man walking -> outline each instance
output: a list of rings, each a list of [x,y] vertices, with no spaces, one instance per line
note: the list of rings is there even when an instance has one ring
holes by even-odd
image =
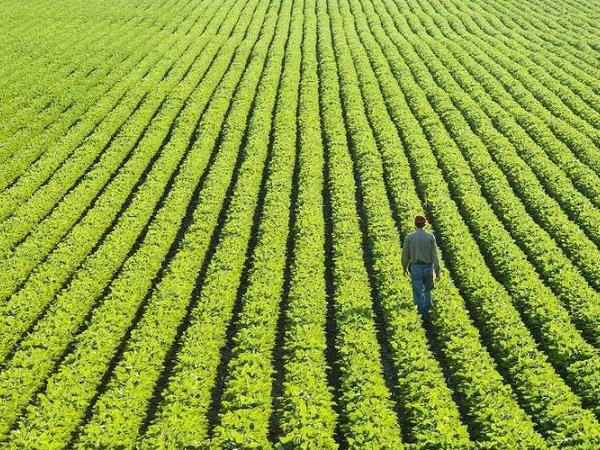
[[[431,305],[431,291],[434,287],[434,270],[435,272],[435,281],[439,281],[441,277],[440,269],[437,252],[436,238],[432,234],[425,231],[426,219],[424,216],[418,215],[414,219],[416,230],[406,236],[403,244],[402,257],[402,264],[405,276],[407,276],[410,269],[413,294],[413,300],[417,307],[419,313],[425,321],[429,319],[429,309]]]

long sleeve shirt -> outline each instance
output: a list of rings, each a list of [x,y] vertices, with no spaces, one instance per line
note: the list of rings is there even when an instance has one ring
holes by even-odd
[[[406,237],[403,244],[402,257],[402,265],[405,271],[408,269],[409,263],[422,263],[433,264],[436,275],[439,275],[440,271],[440,267],[438,257],[436,240],[434,235],[422,229],[417,229],[416,231],[409,234]]]

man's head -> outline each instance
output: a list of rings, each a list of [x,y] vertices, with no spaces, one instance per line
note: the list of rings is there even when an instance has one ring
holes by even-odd
[[[414,219],[415,226],[420,229],[424,228],[426,223],[426,219],[425,216],[421,215],[416,215]]]

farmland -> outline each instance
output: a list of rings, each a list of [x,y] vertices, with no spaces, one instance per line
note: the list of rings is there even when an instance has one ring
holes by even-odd
[[[0,1],[0,447],[10,449],[202,448],[245,449],[492,449],[600,449],[600,3],[589,0],[123,0]],[[431,322],[421,321],[401,265],[401,242],[424,212],[440,247],[443,278],[435,286]]]

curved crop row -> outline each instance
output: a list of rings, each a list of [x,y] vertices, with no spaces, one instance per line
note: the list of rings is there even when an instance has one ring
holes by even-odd
[[[507,98],[495,77],[482,70],[480,66],[474,67],[470,57],[459,49],[455,55],[459,58],[471,75],[479,81],[490,97],[487,102],[481,105],[486,113],[493,119],[495,127],[511,141],[512,148],[516,149],[519,155],[534,171],[547,192],[555,199],[572,219],[578,222],[592,240],[599,246],[600,240],[598,228],[595,224],[600,220],[600,212],[593,204],[599,200],[590,193],[586,196],[577,190],[570,179],[548,157],[543,148],[547,140],[542,141],[542,145],[538,145],[529,133],[538,133],[538,137],[542,136],[538,130],[538,126],[526,126],[527,130],[523,129],[518,123],[517,116],[523,118],[522,109],[512,107],[508,110],[501,105],[501,98]],[[401,15],[395,14],[400,20],[404,20]],[[459,48],[456,44],[452,48]]]
[[[64,437],[63,433],[70,434],[79,422],[95,391],[123,339],[127,337],[127,331],[135,322],[136,313],[143,305],[146,296],[176,236],[197,183],[208,162],[210,150],[215,143],[224,111],[218,112],[228,100],[235,78],[226,76],[200,126],[212,131],[194,144],[162,206],[156,214],[140,247],[126,262],[101,304],[91,317],[89,327],[78,336],[72,351],[51,378],[45,391],[21,421],[19,430],[13,434],[15,444],[36,448],[50,434],[57,443]],[[202,202],[196,214],[196,219],[209,229],[216,227],[217,218],[226,187],[221,181],[224,174],[219,168],[225,164],[231,174],[236,156],[234,151],[223,151],[218,154],[210,172],[201,187],[200,197],[211,201]],[[235,105],[225,125],[226,130],[248,112],[248,98],[237,95],[233,101]],[[241,131],[233,127],[231,136],[226,135],[223,139],[222,150],[231,142],[238,142]],[[238,91],[252,90],[253,80],[246,77],[240,83]],[[33,428],[37,433],[26,432]],[[251,12],[254,5],[248,3]],[[100,254],[97,261],[102,261]]]
[[[115,246],[109,238],[86,263],[68,287],[54,302],[45,316],[23,341],[0,375],[0,382],[7,396],[1,400],[3,428],[16,418],[19,410],[15,406],[28,402],[31,395],[39,386],[79,329],[84,319],[123,260],[139,234],[139,224],[145,224],[143,217],[151,214],[166,181],[163,177],[169,178],[169,172],[161,170],[160,159],[156,167],[157,175],[149,177],[132,202],[132,206],[109,236],[112,240],[118,235],[120,246]],[[194,143],[189,156],[181,168],[164,203],[167,206],[158,211],[159,224],[149,227],[150,238],[161,232],[172,235],[176,233],[195,188],[198,179],[207,163],[228,104],[243,69],[238,63],[237,70],[231,71],[224,78],[220,88],[213,96],[214,100],[200,125],[213,131]],[[124,273],[117,284],[115,302],[124,301],[127,307],[121,312],[135,315],[135,305],[141,302],[145,294],[141,289],[148,286],[154,274],[149,271],[146,278],[137,276],[139,269],[134,265],[128,265],[129,272]],[[241,37],[249,24],[256,4],[249,3],[235,35]],[[92,327],[94,332],[103,331],[114,331],[115,324],[109,321],[121,318],[121,315],[96,316],[101,322],[107,320],[98,328]],[[118,293],[130,295],[131,291],[119,292],[133,278],[139,281],[135,284],[137,297],[120,297]],[[151,240],[141,251],[163,251],[163,259],[172,241],[163,242],[157,250]],[[181,152],[174,151],[162,153],[166,163],[176,162]],[[171,144],[173,150],[188,145],[185,134]],[[82,345],[95,347],[97,343],[95,334],[91,331]],[[106,346],[103,358],[110,358],[116,347]],[[17,395],[7,387],[21,385]],[[118,322],[122,333],[127,327],[126,322]],[[94,391],[83,389],[79,393],[88,396]],[[97,349],[88,354],[93,357],[100,356]],[[58,390],[54,395],[69,393],[69,388],[65,391]],[[85,371],[91,368],[84,365],[75,367]],[[81,377],[76,376],[76,385],[81,384]],[[248,57],[247,52],[241,52],[240,58]],[[28,363],[32,360],[36,361],[32,366]],[[231,19],[235,22],[237,17],[233,15]],[[117,333],[116,346],[120,340]],[[66,383],[74,381],[68,377]]]
[[[65,83],[61,91],[53,93],[50,102],[40,96],[36,100],[37,106],[33,104],[20,108],[21,124],[16,120],[14,131],[6,130],[12,134],[4,139],[3,152],[14,155],[11,161],[6,162],[10,183],[6,186],[12,186],[27,169],[18,162],[16,154],[32,142],[38,148],[46,149],[51,146],[81,120],[102,99],[103,95],[113,88],[134,68],[139,64],[143,64],[151,52],[139,50],[135,52],[129,52],[124,55],[117,51],[113,52],[118,61],[97,62],[98,68],[92,69],[82,82],[75,83],[71,88]],[[146,35],[139,30],[139,26],[129,31],[131,35],[124,34],[122,40],[143,50],[153,46],[153,51],[160,51],[164,46],[163,42],[169,39],[178,30],[180,23],[173,22],[168,29],[165,24],[160,30],[146,30]],[[192,1],[187,7],[187,11],[190,16],[195,9]],[[93,134],[99,127],[95,127],[88,134]],[[43,152],[35,158],[34,162],[43,155]],[[34,184],[29,189],[34,189],[38,186]],[[33,116],[36,120],[32,121]]]
[[[4,259],[9,257],[14,248],[25,239],[41,220],[48,219],[49,215],[57,216],[56,205],[66,198],[76,198],[79,208],[70,206],[71,215],[76,218],[86,209],[118,169],[129,159],[128,155],[141,142],[153,119],[160,118],[165,102],[165,96],[195,63],[211,36],[210,28],[198,47],[191,46],[194,33],[203,31],[203,24],[193,22],[203,16],[189,15],[189,23],[182,24],[181,36],[176,40],[163,42],[162,57],[146,75],[143,85],[122,98],[120,104],[105,117],[96,134],[63,161],[55,172],[40,161],[37,168],[31,168],[17,184],[0,195],[0,202],[10,216],[0,224],[0,229],[5,238],[0,249],[0,256]],[[74,223],[64,220],[61,230],[67,229]],[[35,191],[35,182],[42,182],[49,177],[41,188]],[[33,194],[26,203],[22,203],[29,192]],[[200,59],[207,67],[210,60]],[[90,185],[89,179],[95,179]],[[221,16],[227,11],[221,11]]]
[[[60,49],[61,59],[52,52],[53,48],[46,45],[38,46],[44,50],[43,57],[35,59],[31,57],[25,62],[9,52],[11,63],[1,64],[0,79],[4,80],[0,88],[4,102],[0,106],[0,116],[2,120],[0,128],[0,140],[9,137],[17,124],[28,116],[28,112],[33,111],[38,107],[45,110],[56,104],[61,104],[64,100],[55,96],[63,92],[65,87],[76,80],[85,80],[100,61],[106,60],[117,54],[116,49],[106,45],[106,40],[111,39],[117,21],[110,21],[109,24],[97,22],[89,26],[85,36],[74,45],[71,29],[54,30],[54,40],[64,44],[55,46]],[[130,33],[146,22],[143,18],[132,17],[122,24]],[[6,151],[3,147],[0,153],[0,162],[6,158]],[[88,48],[95,56],[89,59],[85,58]],[[40,67],[44,67],[44,76],[40,76]],[[51,32],[51,25],[47,25],[46,32]],[[73,59],[78,58],[77,64]]]
[[[407,431],[416,442],[422,445],[432,445],[439,443],[448,448],[463,448],[469,445],[466,427],[461,423],[458,410],[445,383],[442,371],[432,354],[427,350],[425,333],[411,300],[411,293],[408,283],[402,283],[402,273],[399,238],[394,225],[384,183],[381,174],[382,170],[374,136],[364,112],[365,105],[361,99],[361,85],[355,71],[344,33],[350,34],[350,28],[344,30],[337,6],[333,2],[330,10],[338,67],[341,79],[341,90],[351,149],[354,156],[359,188],[363,199],[362,206],[366,228],[366,233],[373,259],[372,270],[376,288],[376,295],[380,297],[392,359],[399,374],[397,380],[403,404],[403,416],[408,427]],[[366,106],[371,112],[378,109],[371,96],[366,95]],[[365,89],[368,95],[371,90]],[[363,69],[358,65],[359,72]]]
[[[293,6],[290,30],[286,47],[278,49],[282,60],[284,51],[286,56],[274,115],[268,162],[265,178],[265,191],[258,217],[254,247],[248,261],[248,276],[239,300],[239,313],[234,323],[235,331],[230,344],[231,357],[227,363],[217,422],[212,434],[212,446],[222,448],[255,447],[269,447],[269,428],[272,412],[272,397],[274,367],[272,359],[276,338],[276,331],[282,301],[291,205],[292,179],[296,162],[297,134],[298,89],[300,78],[301,47],[303,35],[303,1],[296,1]],[[202,348],[206,345],[205,339],[190,339],[185,354],[191,355],[191,346]],[[204,336],[211,326],[204,325],[200,332],[195,323],[190,328],[190,336]],[[194,351],[194,359],[204,359],[199,351]]]
[[[101,116],[101,111],[97,111],[97,125],[78,143],[74,142],[74,147],[65,150],[66,154],[59,150],[41,155],[18,179],[0,194],[0,216],[4,222],[19,214],[23,215],[29,209],[29,217],[27,222],[33,226],[44,216],[57,200],[46,200],[45,204],[35,206],[36,215],[31,212],[32,207],[23,203],[27,200],[35,199],[39,202],[52,178],[65,178],[65,172],[74,172],[70,179],[71,184],[67,184],[67,180],[61,180],[62,194],[66,192],[80,176],[77,170],[83,164],[88,166],[97,161],[102,154],[113,142],[119,134],[123,134],[123,129],[128,118],[136,113],[141,101],[145,100],[154,83],[167,84],[161,78],[167,77],[169,71],[161,73],[155,68],[175,65],[178,59],[172,57],[185,55],[194,41],[190,41],[190,32],[196,28],[202,31],[212,14],[208,14],[201,20],[202,14],[186,16],[178,33],[174,33],[169,40],[157,40],[156,54],[138,62],[137,68],[125,78],[137,74],[140,85],[130,91],[120,91],[118,100],[111,109],[105,111],[105,117]],[[169,59],[161,60],[161,56],[171,57],[173,62],[169,64]],[[32,228],[26,228],[21,237]],[[113,89],[119,88],[120,84],[116,84]],[[2,222],[3,227],[10,227]],[[176,37],[183,41],[178,43]],[[195,16],[196,22],[190,19]],[[14,240],[8,242],[14,245]],[[8,228],[12,233],[16,231]],[[60,139],[56,145],[61,144]],[[184,44],[188,43],[187,49]]]
[[[600,133],[598,129],[600,114],[588,107],[575,96],[565,93],[565,87],[556,82],[552,85],[564,94],[560,97],[541,83],[526,71],[521,69],[524,58],[515,58],[514,52],[507,51],[506,47],[497,50],[493,44],[476,38],[474,44],[467,40],[462,40],[458,43],[463,51],[468,52],[481,67],[478,71],[487,70],[499,81],[507,93],[511,94],[513,103],[520,105],[527,113],[523,115],[527,121],[520,124],[529,129],[532,123],[547,128],[543,134],[538,130],[536,134],[546,142],[551,140],[552,144],[543,146],[550,158],[562,167],[580,185],[583,192],[590,195],[593,202],[597,177],[600,172],[600,157],[593,147],[600,144]],[[437,15],[429,4],[419,15],[423,22],[432,22],[432,16]],[[563,100],[563,96],[575,102],[579,100],[583,105],[573,111]],[[436,25],[427,28],[437,34]],[[549,130],[559,141],[550,139]],[[579,109],[584,109],[585,114],[576,115]],[[585,119],[589,120],[595,118],[590,124]],[[539,73],[541,68],[537,67]]]
[[[490,56],[484,55],[481,49],[464,41],[454,47],[460,48],[460,52],[469,54],[473,60],[466,67],[474,77],[481,78],[492,99],[505,111],[509,111],[517,124],[544,152],[547,158],[563,171],[577,189],[591,201],[596,207],[600,207],[600,184],[598,176],[600,157],[595,149],[595,144],[588,137],[569,127],[564,119],[560,120],[558,113],[546,111],[522,84],[517,75],[513,76],[511,72],[520,73],[517,71],[503,68],[500,63],[508,58],[494,52],[487,46],[483,47]]]
[[[434,310],[434,324],[437,334],[445,338],[440,340],[450,371],[450,375],[472,428],[471,432],[479,443],[485,442],[488,446],[507,448],[535,446],[543,447],[543,441],[534,431],[531,421],[518,406],[497,372],[490,357],[479,342],[479,335],[468,319],[468,313],[452,285],[444,280],[435,292],[436,300]],[[383,166],[378,177],[385,179],[399,223],[404,235],[412,228],[412,218],[421,208],[413,183],[408,162],[397,149],[402,147],[394,125],[387,113],[381,92],[377,88],[377,79],[369,68],[371,63],[362,49],[359,40],[351,47],[360,78],[363,95],[373,107],[367,109],[381,152]],[[347,13],[346,18],[352,17],[356,19],[357,30],[371,56],[381,62],[375,66],[376,73],[386,85],[395,82],[382,60],[383,56],[377,48],[366,18],[358,5],[354,4],[352,11]],[[415,134],[410,132],[407,124],[410,118],[405,111],[403,138],[405,145],[419,145],[415,140]],[[389,248],[398,248],[397,244],[390,243]],[[411,345],[399,347],[405,352]],[[372,155],[370,159],[377,160],[377,156]],[[487,386],[480,386],[484,379]],[[410,299],[410,293],[405,293],[406,297]],[[472,383],[475,378],[479,383]]]
[[[476,130],[483,142],[493,150],[490,154],[508,176],[513,186],[527,207],[530,214],[538,219],[541,226],[549,231],[555,239],[584,272],[592,286],[598,286],[598,268],[596,262],[598,251],[594,244],[588,240],[578,227],[567,219],[556,204],[546,195],[542,187],[536,183],[535,176],[521,160],[505,137],[499,134],[492,126],[501,121],[500,117],[508,117],[508,113],[495,110],[493,115],[486,116],[485,108],[490,102],[484,94],[478,95],[483,90],[472,83],[468,75],[452,60],[436,44],[430,44],[433,53],[427,49],[422,40],[416,41],[412,38],[410,41],[426,66],[431,66],[426,72],[415,72],[432,76],[443,88],[468,121],[468,125],[463,122],[462,128],[452,119],[442,117],[448,127],[455,127],[455,135],[461,138],[468,126]],[[555,278],[552,284],[569,303],[575,301],[568,289],[585,289],[585,283],[574,286],[568,278],[563,279]],[[440,73],[434,55],[445,55],[444,62],[447,72],[474,98],[471,103],[462,91],[457,92],[456,84],[448,84],[453,79],[444,73]],[[516,215],[502,216],[505,223],[512,225],[511,232],[515,233],[515,227],[519,227]],[[538,268],[547,275],[556,269],[553,262]],[[530,247],[535,244],[525,242],[527,232],[521,230],[521,244]],[[466,153],[473,152],[475,147],[471,144],[462,147]],[[489,200],[496,203],[503,201],[510,191],[500,198],[494,197]],[[589,324],[585,326],[592,334],[594,326]],[[593,314],[589,314],[588,321],[593,321]],[[448,107],[439,107],[444,111],[448,111]],[[590,300],[594,301],[595,293]],[[449,106],[451,111],[455,106]],[[572,272],[571,277],[577,275]]]
[[[446,67],[453,67],[446,72],[440,72],[441,65],[422,47],[423,58],[435,80],[448,96],[441,96],[436,93],[430,95],[437,103],[435,108],[445,112],[442,118],[446,128],[459,145],[461,151],[469,163],[490,204],[539,272],[552,288],[556,294],[572,311],[576,322],[594,343],[600,343],[600,309],[600,295],[589,286],[585,280],[542,227],[538,226],[512,191],[508,180],[495,164],[489,153],[504,161],[503,167],[516,183],[519,192],[525,192],[522,198],[534,217],[539,217],[542,224],[565,249],[577,263],[594,287],[600,286],[600,272],[597,263],[600,254],[594,244],[583,237],[578,238],[578,228],[566,218],[552,201],[546,197],[541,188],[536,189],[533,173],[519,169],[518,159],[503,156],[508,154],[510,145],[495,131],[489,118],[480,111],[478,104],[462,91],[455,80],[466,83],[470,78],[447,59],[443,61]],[[469,85],[469,92],[481,102],[483,95],[473,85]],[[442,50],[433,48],[436,53],[443,54]],[[452,111],[456,104],[458,111]]]
[[[599,135],[597,128],[600,123],[600,97],[575,77],[569,75],[563,68],[552,63],[546,56],[552,53],[538,47],[535,55],[528,55],[523,45],[524,38],[516,34],[511,38],[505,35],[512,31],[500,21],[494,21],[493,25],[488,23],[479,25],[481,31],[476,35],[464,33],[464,28],[454,27],[455,32],[450,32],[449,24],[450,16],[456,25],[460,17],[457,5],[440,0],[425,5],[418,3],[428,13],[427,17],[433,20],[448,39],[458,43],[465,41],[484,43],[486,49],[494,49],[494,54],[502,57],[501,63],[505,67],[511,67],[511,73],[516,77],[524,77],[530,85],[536,87],[529,92],[547,108],[560,117],[567,117],[572,125],[596,141]],[[497,35],[493,38],[489,34],[493,29]],[[497,30],[505,33],[498,36]],[[541,54],[544,59],[537,59]],[[565,110],[565,105],[570,111]]]
[[[453,273],[460,285],[471,308],[475,311],[478,324],[484,328],[488,344],[498,360],[500,366],[507,374],[520,398],[520,402],[536,421],[545,436],[556,442],[576,442],[582,438],[592,440],[600,438],[598,425],[592,414],[582,409],[579,399],[568,389],[536,347],[534,340],[524,326],[507,293],[488,271],[486,264],[451,198],[447,187],[434,158],[428,151],[429,144],[422,139],[418,147],[407,146],[409,159],[417,177],[417,185],[427,200],[430,211],[448,254]],[[380,84],[384,92],[392,90],[385,97],[393,119],[400,129],[407,126],[400,121],[402,110],[408,108],[415,114],[423,114],[431,108],[427,102],[415,95],[419,90],[396,47],[386,43],[386,34],[376,34],[383,42],[382,50],[395,52],[394,57],[387,59],[397,80],[397,85]],[[436,139],[444,134],[430,132],[440,127],[432,127],[431,118],[408,128],[416,130],[415,125],[424,127],[432,141],[432,146],[437,144]],[[528,348],[527,352],[512,352],[517,339],[521,348]],[[572,419],[567,423],[563,422],[568,410]],[[378,27],[372,21],[370,27]],[[552,403],[559,409],[551,408]]]
[[[115,85],[103,83],[95,88],[88,102],[75,102],[62,116],[43,132],[31,139],[10,158],[2,164],[0,172],[0,189],[12,194],[6,198],[6,193],[2,195],[3,204],[0,217],[4,219],[14,208],[13,203],[20,200],[19,204],[43,182],[67,157],[84,143],[97,137],[94,132],[103,123],[103,119],[113,111],[118,111],[118,106],[135,85],[145,78],[155,63],[159,61],[160,53],[149,52],[145,54],[141,52],[128,60],[128,64],[135,68],[130,72],[125,68],[124,74],[117,71],[114,74],[118,81]],[[134,103],[123,109],[121,121],[114,125],[114,130],[131,114]],[[17,194],[12,193],[13,187],[20,182],[20,190],[16,190]],[[34,174],[29,178],[21,176],[33,170]],[[160,43],[160,39],[155,36],[156,43]],[[108,136],[105,142],[109,141]]]
[[[600,373],[589,375],[600,368],[600,358],[596,349],[586,343],[570,321],[567,313],[558,300],[537,276],[533,267],[512,240],[481,194],[479,187],[457,147],[468,146],[463,131],[456,141],[451,141],[443,124],[452,116],[452,104],[445,103],[444,94],[427,75],[428,71],[420,70],[417,65],[418,58],[412,56],[409,47],[401,47],[407,65],[423,90],[421,97],[428,98],[430,105],[420,99],[413,106],[414,114],[422,121],[427,117],[428,129],[424,131],[430,141],[438,162],[453,194],[461,206],[461,211],[488,261],[492,272],[500,279],[520,312],[554,365],[564,372],[569,371],[571,365],[586,365],[589,372],[584,378],[571,373],[569,379],[576,392],[590,405],[597,405],[599,389],[595,386],[596,380],[600,379]],[[595,326],[587,321],[587,329],[597,333]]]
[[[186,231],[179,246],[164,275],[153,292],[139,323],[133,331],[124,352],[119,361],[105,391],[99,397],[89,421],[83,428],[75,446],[79,448],[101,448],[116,443],[128,442],[132,444],[138,433],[153,393],[153,389],[164,369],[163,364],[177,336],[177,331],[191,305],[196,278],[208,246],[208,240],[203,232],[206,224],[193,222]],[[237,55],[245,58],[236,60],[232,67],[242,70],[247,67],[254,86],[258,83],[268,48],[276,28],[279,4],[263,2],[252,16],[253,20],[246,34],[244,42],[239,45]],[[241,141],[245,127],[238,119],[233,125],[237,142],[231,142],[236,148]],[[249,177],[254,180],[257,169],[249,171],[240,169],[239,179]],[[240,104],[250,108],[253,89],[240,94],[247,98]],[[255,48],[256,52],[248,65],[245,60]],[[217,105],[226,107],[230,101],[221,101]],[[242,181],[240,190],[244,193],[246,185]],[[238,254],[232,249],[232,257],[239,258]],[[236,227],[240,224],[233,221],[230,225]],[[195,431],[182,424],[186,431]],[[112,411],[120,411],[117,416]],[[128,426],[122,426],[123,420]],[[246,203],[248,198],[242,197]],[[204,239],[195,241],[199,237]]]
[[[111,33],[117,32],[122,33],[135,22],[136,15],[123,14],[122,4],[116,8],[105,5],[88,4],[90,12],[98,13],[97,8],[103,9],[99,21],[84,14],[74,14],[67,23],[55,19],[55,15],[68,11],[68,6],[76,6],[55,3],[51,5],[46,3],[21,5],[11,12],[8,5],[3,6],[3,13],[12,18],[11,30],[16,32],[20,25],[28,31],[18,30],[22,37],[26,35],[26,42],[21,41],[17,52],[10,52],[15,43],[11,33],[4,33],[1,37],[6,37],[8,42],[1,47],[6,50],[2,55],[7,57],[0,66],[0,78],[3,82],[0,88],[3,98],[12,100],[0,106],[0,110],[12,107],[15,97],[31,100],[45,94],[54,82],[75,73],[78,67],[84,68],[95,58],[88,59],[91,53],[97,52],[102,56],[105,50],[114,50],[106,41],[113,43]],[[83,36],[79,42],[73,43],[73,33]],[[157,7],[163,9],[168,4],[164,2]],[[44,25],[40,27],[39,20],[44,20]],[[24,45],[28,52],[22,52]],[[25,85],[30,88],[24,90]]]
[[[194,131],[194,126],[228,65],[234,50],[234,44],[230,43],[221,54],[209,75],[203,79],[206,68],[199,59],[196,67],[188,65],[196,59],[193,54],[183,59],[189,64],[172,71],[171,87],[187,72],[187,76],[168,97],[164,107],[157,116],[140,142],[134,155],[120,171],[84,216],[41,265],[36,268],[27,281],[0,309],[0,323],[10,325],[10,333],[4,333],[0,341],[0,356],[5,357],[23,331],[27,329],[90,251],[94,249],[102,239],[129,199],[131,190],[147,170],[146,177],[159,188],[148,191],[156,204],[183,155]],[[6,271],[4,280],[7,289],[12,286],[6,280],[18,284],[17,270],[35,263],[34,255],[42,259],[60,238],[60,226],[65,227],[77,219],[78,206],[83,200],[76,197],[79,192],[75,189],[57,211],[46,221],[53,225],[41,229],[17,249],[16,257],[9,259],[13,266],[11,271]],[[133,239],[129,247],[135,242],[134,229],[139,235],[152,212],[152,208],[148,208],[145,215],[146,219],[138,221],[135,228],[129,230]],[[199,91],[192,96],[191,107],[184,109],[183,99],[187,97],[199,85]],[[90,176],[91,184],[97,180],[101,181],[100,176]],[[178,121],[173,128],[172,120],[179,116]],[[157,89],[155,94],[168,94]],[[127,246],[119,250],[125,255]],[[169,141],[165,146],[165,139],[169,135]],[[155,163],[147,167],[154,157]],[[230,20],[230,27],[236,22]]]
[[[536,180],[534,171],[521,160],[506,137],[502,136],[493,126],[488,126],[497,117],[492,115],[490,119],[480,113],[478,108],[461,105],[490,104],[487,95],[481,86],[477,85],[470,74],[453,59],[451,54],[439,46],[430,45],[434,53],[449,71],[456,81],[473,98],[472,102],[466,95],[454,94],[456,88],[447,88],[452,101],[461,108],[469,124],[487,146],[491,149],[490,153],[506,176],[531,216],[537,219],[540,225],[554,238],[557,243],[585,275],[590,284],[596,288],[600,288],[600,276],[597,261],[599,256],[596,246],[586,237],[578,226],[570,221],[566,215],[560,210],[560,206],[547,195],[542,185]],[[443,83],[449,77],[433,70],[436,79]],[[499,202],[505,198],[494,198]],[[428,62],[434,59],[428,58]]]
[[[537,20],[532,16],[536,14],[535,10],[523,16],[523,8],[516,8],[513,4],[508,10],[502,7],[503,0],[486,5],[484,1],[479,3],[477,10],[484,10],[487,16],[496,17],[501,16],[502,20],[512,24],[512,35],[523,35],[523,43],[527,49],[533,49],[537,51],[544,49],[558,65],[563,67],[567,70],[575,70],[578,78],[584,81],[597,92],[600,91],[593,81],[593,76],[597,76],[598,70],[595,66],[594,57],[581,49],[581,41],[578,37],[577,41],[567,39],[565,35],[555,36],[556,31],[548,28],[544,21]],[[472,34],[476,34],[480,24],[476,22],[482,17],[478,14],[471,15],[465,11],[464,17],[470,23],[469,29]],[[560,63],[560,59],[569,62],[568,67]]]
[[[276,133],[281,124],[277,117],[273,125],[273,110],[280,84],[280,100],[284,88],[289,87],[289,69],[284,68],[282,77],[281,71],[291,19],[292,23],[291,40],[297,25],[297,5],[292,9],[291,1],[281,3],[280,15],[256,97],[246,133],[247,137],[242,152],[242,160],[217,246],[211,259],[199,294],[189,293],[194,286],[194,277],[186,282],[183,295],[199,296],[190,313],[188,326],[180,339],[181,345],[174,357],[177,361],[174,365],[156,415],[141,443],[143,448],[154,448],[160,445],[170,445],[179,447],[197,445],[207,439],[209,430],[208,413],[211,402],[211,392],[217,381],[217,371],[226,339],[227,325],[232,317],[252,230],[253,220],[258,203],[260,186],[265,184],[263,167],[268,159],[270,133]],[[184,261],[196,246],[209,244],[202,227],[192,227],[186,235],[186,245],[178,256]],[[227,146],[228,152],[234,155],[239,141]],[[264,429],[257,421],[255,431],[257,435],[264,434]],[[251,386],[261,386],[258,377]],[[268,393],[262,401],[271,401]],[[217,177],[221,184],[225,177]],[[199,269],[198,265],[191,273],[196,273]],[[267,44],[261,51],[267,52]],[[251,441],[254,436],[245,436]]]

